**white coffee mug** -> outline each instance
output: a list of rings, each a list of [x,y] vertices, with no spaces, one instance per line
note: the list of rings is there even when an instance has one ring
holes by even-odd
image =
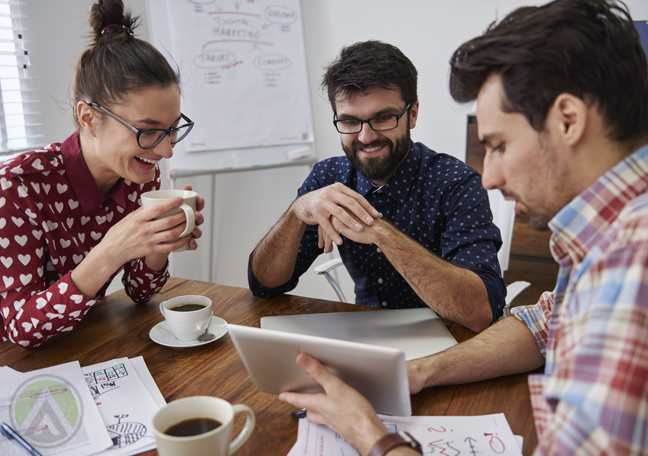
[[[251,435],[255,425],[255,414],[248,406],[241,404],[232,405],[223,399],[209,396],[196,396],[179,399],[171,402],[157,412],[152,420],[153,430],[156,439],[159,456],[227,456],[238,450]],[[222,424],[213,430],[197,435],[181,437],[172,436],[165,433],[169,428],[184,421],[198,418],[206,418],[216,420]],[[230,444],[234,416],[239,413],[246,413],[247,417],[244,427]]]
[[[183,237],[188,235],[193,231],[195,224],[195,217],[196,203],[198,194],[193,191],[172,189],[170,190],[160,190],[147,192],[141,195],[142,207],[147,208],[164,201],[178,197],[182,197],[184,201],[181,206],[165,213],[154,219],[157,220],[172,215],[176,214],[182,211],[185,213],[186,221],[186,228],[178,237],[164,243],[169,243],[174,242]],[[180,252],[188,249],[188,243],[178,249],[173,252]]]
[[[207,330],[212,317],[212,303],[210,299],[204,296],[196,295],[186,295],[173,298],[160,303],[159,308],[175,338],[181,341],[194,341]],[[201,310],[187,311],[173,310],[183,304],[195,304],[203,306]]]

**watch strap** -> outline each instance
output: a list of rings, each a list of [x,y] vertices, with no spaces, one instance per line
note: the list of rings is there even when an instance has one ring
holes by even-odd
[[[392,449],[399,446],[407,446],[417,451],[422,454],[422,449],[420,443],[413,438],[410,434],[404,431],[398,431],[400,432],[387,434],[378,440],[371,449],[367,456],[383,456]]]

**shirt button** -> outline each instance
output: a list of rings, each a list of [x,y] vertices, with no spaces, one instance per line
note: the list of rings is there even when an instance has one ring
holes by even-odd
[[[383,302],[380,304],[384,307],[385,307],[389,304],[387,302]]]
[[[263,291],[262,291],[258,294],[261,296],[265,296],[265,292]]]
[[[383,217],[383,215],[380,211],[378,215],[379,217],[380,218],[382,219]]]
[[[381,253],[382,252],[380,248],[378,248],[376,249],[377,253]]]
[[[380,278],[376,281],[380,284],[384,283],[383,282],[383,279],[381,278]]]

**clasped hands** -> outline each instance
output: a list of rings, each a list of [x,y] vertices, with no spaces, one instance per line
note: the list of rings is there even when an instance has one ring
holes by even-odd
[[[324,249],[324,253],[331,253],[333,244],[342,245],[342,235],[358,243],[369,244],[374,242],[374,234],[372,229],[375,219],[379,217],[378,211],[370,205],[364,197],[339,182],[303,195],[293,203],[293,210],[298,219],[309,225],[318,225],[318,246]]]

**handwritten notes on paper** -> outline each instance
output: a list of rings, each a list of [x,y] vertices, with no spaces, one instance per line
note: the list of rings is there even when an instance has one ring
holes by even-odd
[[[313,142],[313,133],[301,15],[299,0],[244,1],[232,0],[199,1],[191,0],[167,0],[174,59],[178,64],[183,78],[182,111],[196,123],[191,135],[183,143],[187,152],[217,150]]]
[[[78,362],[69,363],[25,373],[17,372],[7,367],[0,367],[0,373],[3,380],[0,384],[0,421],[6,421],[23,437],[45,456],[59,455],[72,456],[92,454],[118,456],[134,455],[156,447],[151,428],[151,421],[154,414],[165,402],[142,357],[131,359],[123,358],[81,368]],[[25,450],[16,443],[0,436],[0,454],[8,456],[22,456]]]
[[[426,416],[398,417],[379,415],[384,424],[392,432],[405,430],[421,443],[424,454],[436,454],[452,456],[497,455],[521,456],[521,444],[513,434],[503,413],[494,415],[457,417],[447,416]],[[342,454],[346,456],[357,456],[358,452],[339,435],[325,426],[312,424],[305,418],[299,420],[298,440],[287,456],[337,456]]]

